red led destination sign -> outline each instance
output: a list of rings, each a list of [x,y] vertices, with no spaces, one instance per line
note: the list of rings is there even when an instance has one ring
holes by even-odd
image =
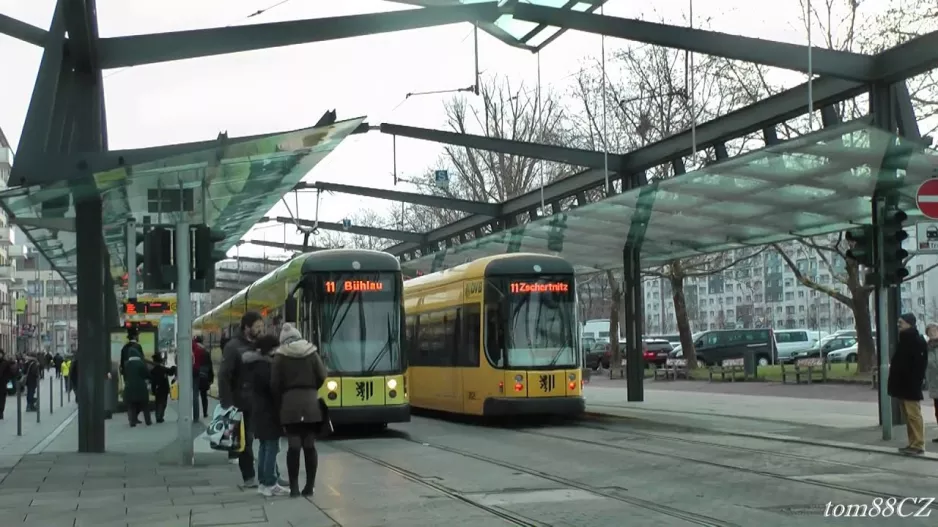
[[[512,282],[510,285],[510,293],[515,294],[546,293],[565,293],[569,291],[570,284],[566,282],[531,283],[525,282]]]
[[[346,292],[379,292],[387,290],[386,286],[383,282],[368,280],[347,280],[343,281],[325,281],[325,290],[327,293]]]

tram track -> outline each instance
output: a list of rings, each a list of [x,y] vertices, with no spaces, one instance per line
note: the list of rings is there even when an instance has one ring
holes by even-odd
[[[415,444],[472,459],[553,482],[566,487],[576,489],[637,507],[703,527],[741,527],[740,525],[730,522],[643,499],[617,494],[606,489],[596,487],[563,477],[461,449],[432,443],[416,438],[398,436],[399,440]],[[370,461],[402,475],[408,474],[419,482],[425,484],[421,478],[404,468],[373,457],[346,446],[337,446],[338,449]],[[432,482],[430,486],[470,504],[488,511],[496,510],[502,518],[505,511],[476,503],[452,489]],[[518,525],[550,525],[526,519],[515,519],[514,522],[525,521],[530,523],[514,523]],[[329,446],[336,446],[333,442]]]
[[[501,509],[483,504],[463,495],[457,491],[444,485],[429,481],[417,474],[402,467],[398,466],[352,448],[340,444],[336,441],[330,441],[329,447],[367,461],[382,467],[400,476],[409,481],[433,490],[451,499],[488,513],[518,527],[550,527],[550,525],[532,520],[523,516],[505,511]]]
[[[904,499],[905,496],[884,492],[880,492],[827,482],[812,480],[808,480],[767,471],[718,462],[672,452],[666,453],[645,448],[641,448],[628,445],[616,445],[590,439],[570,437],[541,432],[516,429],[512,431],[517,433],[549,438],[579,444],[587,444],[617,451],[624,451],[647,455],[653,455],[738,472],[770,478],[791,483],[797,483],[866,496],[874,498],[894,498],[898,500]],[[938,510],[938,504],[933,503],[928,506],[932,510]],[[767,450],[766,454],[775,454]]]
[[[658,440],[663,440],[686,444],[699,445],[737,452],[746,452],[755,454],[768,455],[829,465],[870,470],[904,476],[938,479],[938,475],[924,474],[916,472],[879,467],[872,467],[855,463],[831,460],[806,455],[718,443],[701,440],[642,431],[626,430],[620,430],[613,428],[591,424],[577,423],[576,427],[598,430],[629,436],[638,436]],[[775,442],[783,444],[790,444],[784,441],[780,441],[766,438],[759,441]]]

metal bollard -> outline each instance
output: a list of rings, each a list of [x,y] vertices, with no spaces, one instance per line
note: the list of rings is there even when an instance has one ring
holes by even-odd
[[[35,400],[36,422],[41,424],[41,399],[40,397],[41,393],[41,389],[38,385],[38,380],[37,383],[35,395]]]
[[[54,404],[54,397],[53,393],[54,387],[53,376],[50,375],[49,380],[49,394],[50,392],[49,407],[50,415],[53,414]]]
[[[60,377],[59,379],[60,389],[60,408],[65,406],[64,405],[64,378]]]
[[[16,394],[17,412],[17,435],[22,437],[22,387],[21,382],[15,381]]]

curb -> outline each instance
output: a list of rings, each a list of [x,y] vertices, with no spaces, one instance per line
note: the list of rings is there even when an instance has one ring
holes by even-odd
[[[863,452],[890,455],[910,459],[921,459],[933,462],[938,462],[938,453],[927,452],[921,456],[909,456],[898,452],[896,448],[890,447],[827,440],[758,432],[719,431],[721,433],[729,436],[768,440],[787,443],[826,447]],[[582,415],[587,418],[612,418],[627,421],[637,421],[658,422],[644,417],[610,414],[592,411],[586,411]],[[698,427],[686,426],[685,428],[701,430],[709,430]]]

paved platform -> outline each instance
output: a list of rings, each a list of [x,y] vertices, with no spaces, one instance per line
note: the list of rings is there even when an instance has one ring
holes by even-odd
[[[884,441],[878,422],[878,408],[875,391],[856,385],[780,385],[776,383],[711,383],[696,381],[675,381],[649,384],[645,391],[645,402],[628,403],[624,381],[600,381],[591,383],[585,390],[588,411],[595,414],[645,420],[658,423],[730,434],[783,441],[803,442],[893,454],[897,448],[907,445],[905,426],[894,428],[892,441]],[[922,403],[928,441],[938,436],[931,400]],[[928,442],[925,447],[938,453],[938,444]],[[938,455],[930,453],[926,457],[938,461]]]
[[[865,504],[878,497],[938,495],[938,477],[932,465],[912,459],[811,445],[793,444],[683,429],[639,420],[613,420],[609,422],[537,422],[503,427],[420,417],[379,434],[338,438],[320,443],[320,469],[314,498],[263,498],[253,490],[239,488],[238,467],[227,463],[225,454],[211,451],[198,441],[197,467],[177,466],[174,454],[175,412],[165,424],[131,429],[119,416],[107,422],[109,454],[94,455],[75,454],[74,424],[25,455],[0,484],[0,525],[127,527],[244,526],[364,527],[511,526],[606,527],[610,525],[651,526],[768,526],[869,525],[870,519],[824,518],[825,504]],[[936,518],[876,518],[875,525],[933,526]],[[925,511],[938,516],[938,505]]]
[[[22,414],[22,436],[17,436],[17,396],[8,396],[3,419],[0,423],[0,478],[26,454],[37,449],[41,450],[51,437],[57,436],[63,429],[75,421],[78,412],[73,393],[69,396],[62,392],[63,384],[52,375],[52,414],[49,408],[49,389],[50,375],[40,382],[40,423],[36,422],[36,412],[26,412],[26,396],[20,398]]]

